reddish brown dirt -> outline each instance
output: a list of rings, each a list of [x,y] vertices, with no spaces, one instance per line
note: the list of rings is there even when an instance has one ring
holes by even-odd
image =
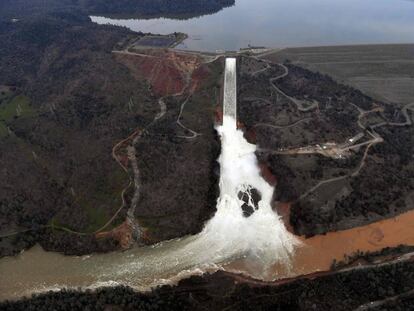
[[[125,249],[129,248],[132,243],[132,233],[133,229],[132,228],[128,223],[127,221],[126,221],[122,223],[122,224],[110,231],[102,232],[98,233],[95,235],[96,239],[111,238],[115,239],[118,242],[121,249]]]
[[[254,128],[247,130],[244,135],[247,141],[252,144],[256,144],[257,140],[257,137],[256,132]]]
[[[118,155],[118,157],[120,161],[124,167],[127,167],[129,162],[128,156],[124,155]]]
[[[194,93],[199,85],[209,77],[210,71],[207,66],[205,66],[198,64],[197,66],[192,73],[191,78],[191,83],[189,92],[192,93]]]
[[[203,77],[208,73],[206,68],[200,68],[201,62],[201,58],[195,55],[185,54],[174,51],[166,50],[149,50],[142,54],[115,54],[116,59],[128,67],[133,75],[138,79],[144,79],[148,80],[154,93],[159,96],[166,96],[181,93],[187,85],[187,79],[193,76],[194,79],[192,87]]]
[[[222,105],[217,105],[215,111],[215,120],[216,124],[222,125],[223,123],[223,112]]]
[[[160,241],[158,241],[151,238],[149,231],[144,228],[144,230],[142,232],[141,240],[144,244],[151,245],[158,242],[162,242]]]
[[[271,185],[274,186],[276,186],[277,182],[276,176],[272,174],[270,170],[267,165],[263,163],[259,163],[259,169],[260,167],[262,177]]]

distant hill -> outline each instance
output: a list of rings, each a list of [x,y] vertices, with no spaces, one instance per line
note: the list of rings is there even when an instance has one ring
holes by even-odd
[[[75,10],[86,15],[94,14],[107,15],[123,15],[134,16],[143,18],[150,17],[165,17],[188,18],[217,12],[224,8],[235,4],[235,0],[182,0],[178,1],[164,0],[120,0],[116,1],[110,0],[4,0],[0,2],[0,17],[13,18],[21,18],[28,15],[32,16],[47,13],[65,10]]]
[[[184,17],[190,17],[215,13],[226,7],[231,6],[235,4],[235,0],[182,0],[178,1],[164,0],[120,0],[116,1],[110,0],[78,0],[82,7],[92,14],[120,14],[135,15],[143,17],[164,16],[175,16],[179,18]]]

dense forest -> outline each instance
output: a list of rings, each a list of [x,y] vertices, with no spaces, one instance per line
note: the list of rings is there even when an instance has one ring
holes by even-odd
[[[164,0],[120,0],[116,1],[110,0],[78,0],[79,4],[89,12],[92,14],[121,14],[145,16],[185,16],[189,17],[194,16],[214,13],[226,7],[233,6],[236,0],[182,0],[178,1]]]
[[[111,0],[4,0],[0,2],[0,14],[9,18],[21,18],[41,14],[48,13],[52,11],[65,11],[70,10],[86,16],[93,14],[111,15],[118,14],[145,18],[165,16],[166,17],[189,18],[217,12],[226,7],[233,6],[236,0],[182,0],[178,1],[164,0],[119,0],[115,1]]]

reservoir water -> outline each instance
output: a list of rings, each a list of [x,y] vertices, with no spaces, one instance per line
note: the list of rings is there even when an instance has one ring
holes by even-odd
[[[179,20],[167,18],[141,19],[114,19],[92,16],[92,20],[98,23],[107,23],[125,26],[136,31],[164,34],[175,32],[187,33],[190,37],[177,47],[183,49],[208,51],[225,50],[235,50],[249,46],[262,46],[280,48],[284,47],[330,45],[389,43],[414,43],[414,1],[405,0],[256,0],[236,0],[236,4],[215,14],[203,16],[186,20]]]

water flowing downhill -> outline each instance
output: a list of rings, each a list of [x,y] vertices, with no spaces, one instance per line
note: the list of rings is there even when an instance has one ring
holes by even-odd
[[[253,276],[260,278],[267,274],[267,269],[277,263],[285,267],[286,277],[289,273],[289,267],[292,255],[299,242],[285,227],[279,216],[272,209],[271,204],[274,189],[261,176],[255,153],[256,147],[245,140],[243,132],[237,129],[236,114],[236,59],[229,58],[226,62],[223,124],[216,127],[221,139],[222,152],[218,160],[221,166],[220,187],[220,196],[217,202],[217,213],[205,226],[204,230],[196,235],[164,242],[150,247],[135,248],[125,252],[78,257],[68,257],[53,253],[47,253],[48,261],[40,259],[47,254],[38,249],[26,252],[15,258],[9,258],[0,262],[1,275],[6,277],[0,280],[0,299],[18,297],[32,292],[69,287],[95,287],[114,284],[128,285],[140,290],[147,290],[153,286],[176,280],[193,273],[215,270],[236,259],[242,259],[255,264]],[[247,218],[243,213],[242,205],[247,205],[252,212]],[[259,200],[253,198],[253,189],[261,196]],[[15,271],[15,273],[4,273],[7,271]]]

